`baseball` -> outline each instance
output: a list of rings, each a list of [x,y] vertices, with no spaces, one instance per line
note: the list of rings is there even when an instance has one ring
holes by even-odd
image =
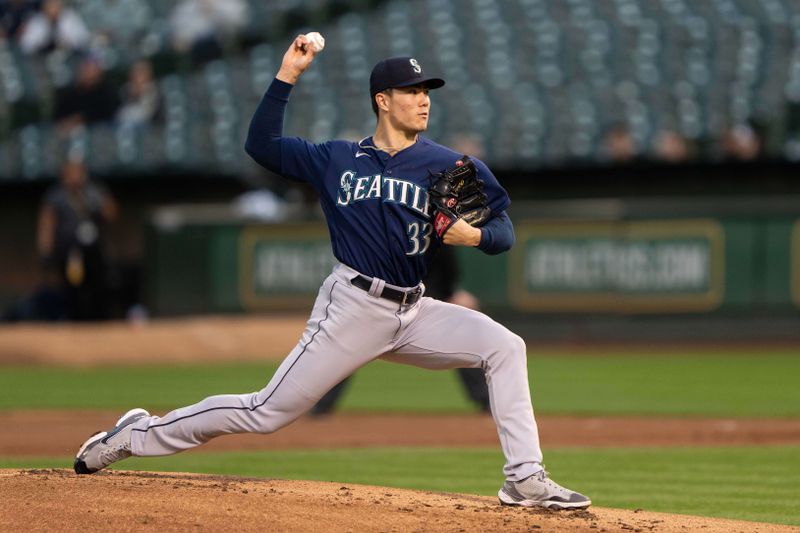
[[[325,45],[325,40],[323,36],[318,32],[311,32],[304,35],[311,45],[314,52],[319,52],[323,50]]]

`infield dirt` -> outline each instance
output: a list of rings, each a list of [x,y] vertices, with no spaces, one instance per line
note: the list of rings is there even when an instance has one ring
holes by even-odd
[[[598,508],[581,511],[555,511],[503,507],[492,497],[437,493],[350,484],[238,478],[200,475],[109,471],[89,476],[78,476],[67,470],[0,470],[0,499],[3,503],[0,521],[1,531],[160,531],[403,532],[522,532],[545,531],[595,532],[614,531],[652,532],[780,532],[797,530],[787,526],[638,511]]]

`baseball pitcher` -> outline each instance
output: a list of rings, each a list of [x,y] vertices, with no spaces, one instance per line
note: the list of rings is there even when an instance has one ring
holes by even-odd
[[[320,289],[304,333],[265,388],[250,394],[213,396],[160,417],[135,408],[121,417],[113,429],[91,436],[79,449],[74,465],[77,473],[90,474],[126,457],[168,455],[192,448],[220,435],[249,432],[269,434],[287,425],[309,410],[333,386],[375,358],[433,369],[467,367],[485,370],[491,406],[505,460],[505,482],[497,494],[502,504],[556,508],[586,508],[590,498],[554,483],[545,472],[527,379],[526,347],[522,339],[482,313],[423,296],[427,261],[441,244],[476,247],[489,255],[505,252],[514,244],[513,225],[505,212],[511,201],[484,162],[461,155],[422,136],[431,114],[430,91],[444,86],[444,80],[426,75],[418,59],[394,56],[376,64],[369,79],[370,100],[378,121],[373,135],[356,142],[337,140],[316,144],[283,134],[283,116],[293,87],[312,63],[321,46],[301,34],[288,47],[279,70],[253,116],[245,148],[256,162],[288,179],[306,181],[316,189],[327,221],[334,255],[340,261]]]

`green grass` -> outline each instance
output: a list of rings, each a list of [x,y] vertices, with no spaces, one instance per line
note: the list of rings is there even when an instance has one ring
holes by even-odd
[[[742,355],[698,354],[611,355],[537,355],[528,360],[534,405],[538,413],[563,413],[617,415],[639,414],[713,416],[800,417],[800,388],[796,385],[800,370],[800,353],[777,352]],[[98,408],[123,409],[138,405],[157,411],[193,403],[211,394],[248,392],[260,389],[276,369],[276,364],[230,364],[225,365],[173,366],[86,369],[37,367],[0,367],[0,409],[27,408]],[[374,411],[462,412],[472,410],[453,371],[435,372],[378,361],[358,371],[342,401],[341,410]]]
[[[628,449],[572,449],[550,450],[546,457],[548,468],[555,479],[565,485],[588,494],[598,506],[646,510],[800,525],[800,446],[764,446],[758,447]],[[196,451],[169,457],[130,459],[119,465],[120,469],[135,470],[184,471],[291,479],[305,479],[379,485],[427,490],[494,495],[502,482],[500,471],[502,457],[497,449],[375,448],[314,451],[205,453]],[[0,460],[0,467],[62,468],[71,464],[67,457],[58,459],[28,459]]]
[[[538,411],[549,412],[622,415],[635,414],[800,417],[800,387],[796,384],[800,372],[800,353],[761,353],[753,355],[711,355],[695,353],[642,356],[551,357],[533,358],[529,364],[535,406]]]

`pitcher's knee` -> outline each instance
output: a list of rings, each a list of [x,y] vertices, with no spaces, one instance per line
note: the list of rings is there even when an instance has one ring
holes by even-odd
[[[268,405],[264,405],[255,409],[251,412],[249,424],[251,425],[249,431],[254,433],[263,434],[268,434],[273,433],[284,427],[296,419],[300,415],[292,410],[287,410],[279,407]]]
[[[274,419],[266,419],[264,420],[260,420],[256,427],[254,432],[260,434],[269,434],[274,432],[278,430],[283,425],[279,425]]]
[[[526,360],[527,358],[526,345],[523,339],[518,335],[506,330],[504,335],[500,336],[497,353],[502,359],[519,360]]]
[[[527,353],[526,346],[525,342],[520,336],[513,333],[509,332],[509,340],[508,338],[509,349],[513,357],[518,358],[527,359]]]
[[[263,406],[255,410],[255,427],[254,432],[262,434],[269,434],[280,430],[295,421],[313,407],[316,401],[307,397],[297,396],[292,399],[291,404],[284,401],[278,402],[268,402]]]

